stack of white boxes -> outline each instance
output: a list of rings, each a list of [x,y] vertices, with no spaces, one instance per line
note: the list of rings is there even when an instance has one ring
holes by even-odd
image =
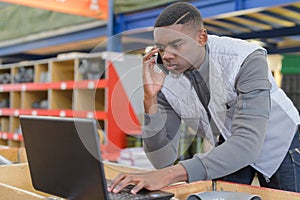
[[[142,147],[131,147],[133,148],[128,148],[122,149],[120,153],[120,157],[118,159],[118,163],[130,166],[133,166],[143,168],[151,169],[155,168],[153,166],[147,157]]]

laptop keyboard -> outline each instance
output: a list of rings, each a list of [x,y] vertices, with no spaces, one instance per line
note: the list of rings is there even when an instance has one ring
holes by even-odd
[[[130,192],[133,187],[133,185],[126,186],[123,190],[118,193],[113,193],[109,192],[109,199],[112,200],[155,200],[153,199],[162,200],[167,200],[171,199],[172,196],[174,196],[173,194],[162,191],[151,191],[144,189],[143,189],[136,194],[134,194],[130,193]]]
[[[109,199],[112,200],[141,200],[150,199],[153,197],[146,195],[142,195],[138,194],[134,195],[135,194],[126,193],[120,192],[122,193],[109,193]]]

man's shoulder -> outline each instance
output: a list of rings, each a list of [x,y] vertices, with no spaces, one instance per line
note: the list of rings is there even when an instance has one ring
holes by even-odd
[[[209,47],[210,53],[215,54],[221,55],[225,55],[240,56],[244,58],[248,56],[250,54],[257,50],[259,50],[265,53],[266,55],[266,50],[260,46],[256,44],[248,42],[248,41],[236,38],[229,37],[227,36],[223,36],[209,35],[208,37],[208,41],[207,43]]]

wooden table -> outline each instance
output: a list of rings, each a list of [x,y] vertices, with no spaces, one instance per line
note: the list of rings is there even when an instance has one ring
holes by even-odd
[[[44,199],[51,195],[44,193],[35,190],[32,186],[28,165],[27,163],[22,163],[20,164],[6,165],[0,166],[0,195],[1,199],[10,200],[20,199],[25,200],[36,200]],[[296,193],[270,189],[254,186],[245,185],[226,182],[221,181],[217,181],[216,188],[217,191],[229,191],[242,192],[259,195],[265,200],[300,200],[300,193]],[[178,183],[168,187],[164,188],[163,190],[171,192],[175,194],[175,198],[181,200],[185,200],[188,194],[204,191],[212,191],[212,181],[198,181],[190,184],[184,183]],[[145,169],[137,168],[130,167],[113,163],[108,162],[104,162],[104,168],[106,177],[111,179],[121,172],[139,172],[146,171]]]

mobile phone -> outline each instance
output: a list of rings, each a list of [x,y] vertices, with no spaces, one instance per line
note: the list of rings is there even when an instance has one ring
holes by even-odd
[[[169,74],[169,71],[163,64],[162,58],[160,54],[158,53],[157,52],[156,59],[156,64],[165,74]]]

